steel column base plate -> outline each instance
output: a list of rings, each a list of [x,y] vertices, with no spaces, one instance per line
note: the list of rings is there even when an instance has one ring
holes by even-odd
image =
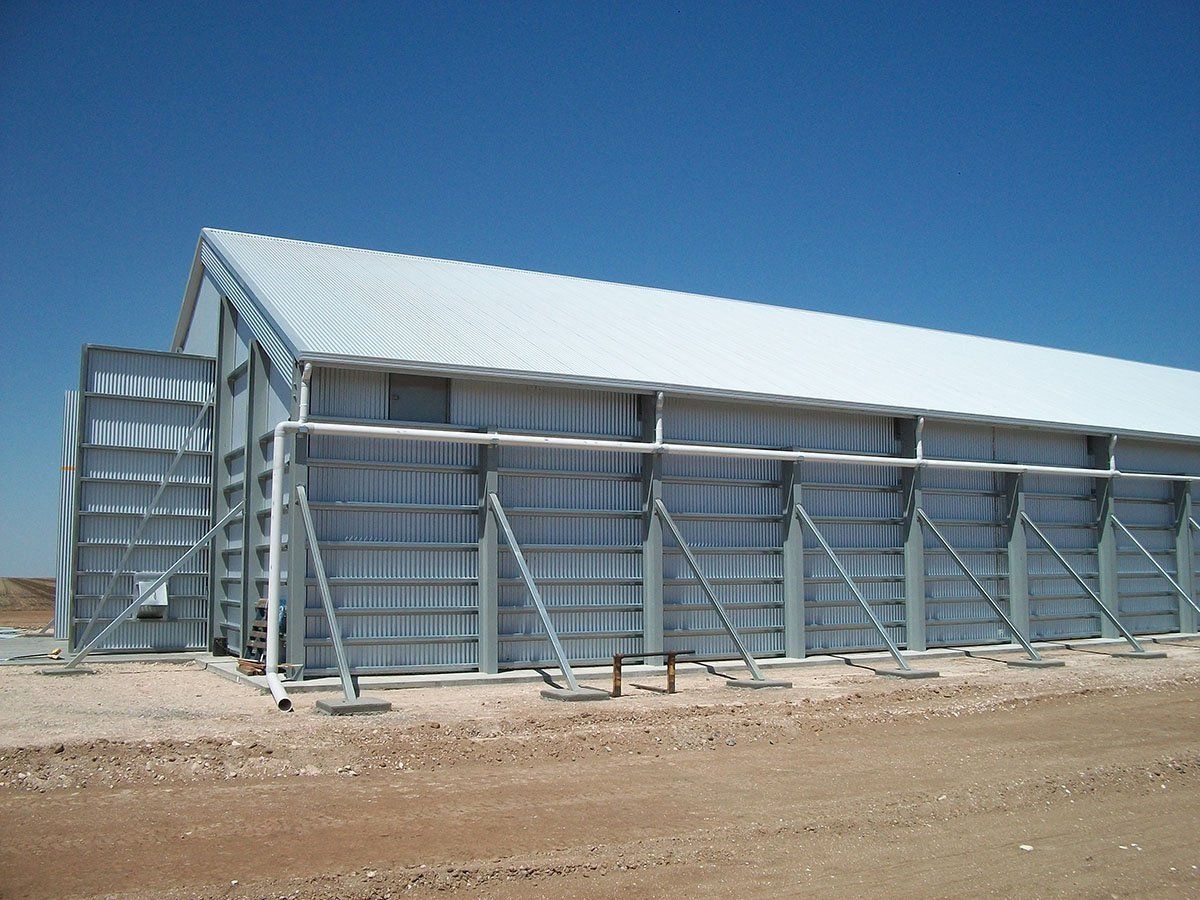
[[[580,702],[607,700],[612,698],[608,692],[595,689],[581,688],[577,690],[547,688],[540,691],[541,697],[545,699],[569,702]]]
[[[81,667],[76,668],[57,667],[59,668],[50,668],[39,670],[39,674],[45,675],[62,676],[87,675],[93,675],[97,673],[95,669]]]
[[[1042,668],[1061,667],[1065,666],[1065,661],[1054,659],[1038,659],[1018,658],[1020,659],[1002,660],[1005,664],[1012,667],[1025,668]]]
[[[762,679],[732,679],[725,682],[726,686],[730,688],[745,689],[791,688],[794,684],[789,681]]]
[[[940,672],[933,670],[929,670],[880,668],[873,670],[877,675],[905,679],[920,679],[940,677]]]
[[[1166,659],[1168,654],[1164,651],[1145,651],[1141,652],[1133,651],[1118,651],[1108,654],[1114,658],[1127,659]]]
[[[348,700],[344,698],[332,699],[321,699],[316,701],[315,706],[317,712],[335,716],[360,715],[375,715],[389,712],[392,708],[392,703],[383,700],[365,697],[361,697],[353,700]]]

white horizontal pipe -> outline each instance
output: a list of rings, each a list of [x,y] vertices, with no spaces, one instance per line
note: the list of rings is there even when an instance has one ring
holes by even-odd
[[[926,468],[1099,478],[1119,477],[1173,481],[1200,482],[1200,475],[1190,475],[1124,472],[1115,468],[1097,468],[857,454],[822,451],[806,451],[733,446],[671,443],[661,441],[649,442],[417,428],[398,426],[381,426],[311,421],[306,423],[286,422],[281,424],[292,430],[306,430],[311,433],[350,435],[430,442],[465,443],[479,445],[561,448],[609,452],[660,453],[667,455],[768,459],[782,461],[800,461],[901,468]]]
[[[462,443],[476,445],[556,448],[589,451],[775,460],[902,468],[923,468],[1096,478],[1126,478],[1200,482],[1200,476],[1122,472],[1111,465],[1105,469],[1043,465],[887,456],[713,445],[667,443],[659,439],[649,442],[417,428],[309,421],[285,421],[278,424],[274,431],[268,582],[268,630],[266,659],[267,681],[280,709],[292,707],[278,676],[279,655],[278,632],[281,586],[283,493],[286,435],[296,433],[356,436],[424,442]],[[306,379],[301,388],[307,395]]]

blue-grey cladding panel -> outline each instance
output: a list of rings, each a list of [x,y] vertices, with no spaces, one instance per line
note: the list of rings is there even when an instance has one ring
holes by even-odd
[[[209,358],[147,351],[89,347],[84,353],[72,526],[74,549],[69,637],[74,645],[95,610],[175,454],[213,392],[215,362]],[[163,573],[207,530],[211,514],[212,410],[203,415],[168,486],[155,508],[96,623],[95,633],[133,600],[135,575]],[[209,599],[207,550],[199,552],[168,583],[169,603],[165,619],[129,621],[107,638],[100,649],[112,651],[203,649],[207,644]]]
[[[1178,631],[1180,626],[1180,605],[1184,602],[1150,560],[1123,534],[1117,534],[1119,613],[1124,625],[1135,634],[1151,634]],[[1114,513],[1127,526],[1160,566],[1177,579],[1178,561],[1176,554],[1176,484],[1159,481],[1116,479]],[[1118,465],[1124,471],[1149,471],[1186,474],[1200,474],[1200,447],[1122,439],[1117,446]]]
[[[67,391],[64,398],[63,429],[60,462],[60,495],[54,621],[54,635],[57,640],[66,640],[69,635],[73,591],[75,530],[75,508],[76,472],[79,452],[78,433],[79,391]]]

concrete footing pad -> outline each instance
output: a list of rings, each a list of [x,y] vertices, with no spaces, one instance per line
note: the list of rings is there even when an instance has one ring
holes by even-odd
[[[896,668],[879,668],[871,670],[877,675],[889,677],[895,677],[903,679],[920,679],[940,677],[940,673],[935,670],[925,670],[911,669],[907,670]]]
[[[58,676],[95,675],[97,670],[83,667],[74,668],[58,667],[56,668],[50,668],[39,670],[39,674],[45,675]]]
[[[390,702],[378,699],[365,697],[350,700],[343,698],[333,699],[320,699],[316,701],[315,707],[318,712],[334,716],[359,715],[375,715],[388,712],[393,708]]]
[[[540,695],[545,699],[569,702],[580,702],[606,700],[611,699],[611,694],[606,691],[595,689],[581,688],[577,690],[546,688],[541,690]]]
[[[726,686],[730,688],[747,689],[790,688],[794,685],[789,681],[764,679],[760,680],[752,679],[732,679],[725,682]]]
[[[1005,664],[1012,667],[1025,668],[1042,668],[1061,667],[1065,666],[1065,661],[1056,659],[1040,659],[1018,658],[1020,659],[1002,660]]]
[[[1108,654],[1114,658],[1127,659],[1165,659],[1169,655],[1164,651],[1145,651],[1141,652],[1133,651],[1119,651]]]

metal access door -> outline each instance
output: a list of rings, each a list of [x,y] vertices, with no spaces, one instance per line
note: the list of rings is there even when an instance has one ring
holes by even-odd
[[[74,477],[64,480],[63,533],[69,535],[60,569],[60,586],[69,586],[69,602],[60,602],[58,615],[68,619],[55,624],[67,633],[72,649],[78,648],[89,625],[94,636],[134,599],[135,581],[165,573],[210,526],[212,507],[212,409],[215,363],[211,358],[162,352],[90,346],[84,348],[76,415],[66,423],[65,443],[74,440]],[[167,582],[167,608],[151,618],[132,618],[108,637],[100,649],[114,651],[200,650],[207,647],[209,614],[209,552],[201,551]]]

